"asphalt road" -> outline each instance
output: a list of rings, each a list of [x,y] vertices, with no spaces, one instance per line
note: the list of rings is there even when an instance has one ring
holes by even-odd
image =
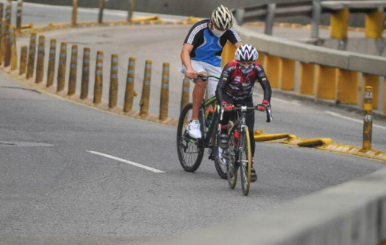
[[[212,162],[205,159],[197,172],[193,174],[184,172],[179,164],[175,148],[176,128],[123,117],[96,110],[40,93],[23,85],[17,84],[4,75],[0,75],[0,186],[0,244],[121,244],[144,243],[150,240],[156,240],[241,217],[251,211],[272,208],[298,197],[365,175],[383,167],[382,163],[361,158],[270,143],[257,143],[256,153],[258,182],[253,184],[248,198],[242,195],[240,185],[234,190],[230,190],[226,182],[218,177]],[[116,52],[121,55],[120,70],[126,70],[128,55],[138,56],[136,89],[140,92],[142,70],[139,65],[149,58],[153,60],[153,91],[159,86],[161,63],[168,60],[171,64],[171,115],[178,114],[181,84],[178,72],[180,44],[190,26],[155,26],[83,29],[49,33],[46,37],[91,46],[95,57],[96,50],[105,50],[105,58]],[[296,134],[301,137],[331,137],[338,142],[360,145],[362,128],[360,115],[302,101],[284,100],[274,95],[273,104],[274,122],[266,125],[263,113],[257,116],[256,127],[269,132],[286,132]],[[386,126],[384,121],[375,121],[374,136],[374,148],[386,150]],[[158,93],[153,92],[151,112],[157,113]],[[105,78],[110,73],[105,60]],[[138,166],[152,167],[150,170]],[[258,95],[256,101],[262,100]]]
[[[52,244],[106,244],[122,244],[155,240],[240,217],[250,211],[274,207],[290,200],[361,176],[383,167],[382,163],[354,157],[283,145],[264,143],[257,144],[256,155],[258,182],[253,184],[248,198],[242,195],[240,185],[234,190],[229,189],[226,182],[218,177],[212,162],[205,159],[198,171],[193,174],[184,172],[179,164],[175,148],[175,128],[122,117],[99,111],[40,93],[10,81],[6,76],[0,75],[0,169],[0,244]],[[147,166],[165,172],[156,173],[110,158],[116,157]],[[110,157],[99,155],[107,153]]]

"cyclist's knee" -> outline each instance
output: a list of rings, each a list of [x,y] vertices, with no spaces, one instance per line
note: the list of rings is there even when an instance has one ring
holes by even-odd
[[[208,84],[208,79],[204,80],[206,81],[203,80],[199,77],[198,76],[195,82],[197,87],[198,86],[202,88],[206,88]],[[207,73],[203,72],[202,73],[198,73],[198,75],[202,75],[206,77],[208,76]]]

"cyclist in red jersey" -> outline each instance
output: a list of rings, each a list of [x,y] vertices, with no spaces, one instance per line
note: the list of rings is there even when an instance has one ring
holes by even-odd
[[[235,106],[242,106],[253,107],[253,91],[255,82],[258,81],[264,90],[264,97],[262,104],[269,106],[272,92],[270,84],[263,68],[256,60],[258,59],[258,52],[254,47],[248,44],[244,44],[236,49],[235,59],[226,65],[223,70],[216,91],[217,100],[224,108],[223,120],[221,122],[221,130],[220,141],[227,141],[227,125],[232,115],[231,109]],[[255,148],[254,133],[254,123],[255,119],[254,115],[254,111],[249,111],[246,117],[246,124],[249,130],[251,141],[252,157],[254,156]],[[251,181],[255,182],[257,178],[256,172],[252,165]],[[265,111],[265,106],[258,106],[259,110]]]

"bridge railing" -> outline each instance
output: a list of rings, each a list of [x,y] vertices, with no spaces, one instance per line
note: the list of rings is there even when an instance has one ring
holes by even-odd
[[[259,61],[264,67],[273,88],[285,91],[292,91],[300,95],[310,97],[316,100],[332,100],[339,104],[345,104],[363,107],[362,95],[366,86],[372,86],[374,90],[374,109],[382,109],[381,113],[386,115],[386,102],[385,89],[386,85],[382,86],[383,79],[386,75],[386,58],[330,49],[283,39],[254,32],[238,25],[237,29],[243,41],[253,45],[257,48],[260,54]],[[235,48],[228,43],[223,52],[223,65],[228,61],[234,59],[234,54]],[[295,65],[298,64],[298,73]]]

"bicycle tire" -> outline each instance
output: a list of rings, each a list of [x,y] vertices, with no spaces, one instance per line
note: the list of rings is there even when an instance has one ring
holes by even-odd
[[[227,160],[223,157],[222,156],[222,152],[220,152],[220,147],[218,144],[218,137],[220,133],[220,131],[218,128],[218,124],[219,122],[218,117],[215,121],[215,125],[217,125],[216,130],[214,142],[214,157],[215,167],[218,174],[222,179],[227,179]]]
[[[195,172],[199,167],[202,161],[204,153],[204,146],[201,140],[196,140],[194,144],[192,140],[188,140],[185,136],[187,133],[187,126],[191,120],[191,116],[193,108],[192,102],[185,106],[180,115],[177,130],[177,151],[180,163],[183,169],[188,172]],[[185,152],[189,149],[193,151],[190,152]],[[202,120],[203,119],[199,118],[201,124],[202,125]],[[196,153],[196,156],[193,156],[193,153]],[[201,130],[202,132],[202,126]]]
[[[228,151],[229,157],[227,167],[227,180],[230,188],[233,189],[234,189],[237,183],[238,170],[238,166],[236,162],[236,150],[234,144],[235,140],[234,139],[235,128],[232,128],[228,140]]]
[[[252,160],[251,149],[250,141],[249,130],[247,126],[245,126],[243,131],[241,135],[241,140],[239,141],[242,145],[239,149],[239,154],[238,154],[240,165],[240,177],[243,193],[246,197],[248,195],[250,187],[251,177],[251,165]]]

